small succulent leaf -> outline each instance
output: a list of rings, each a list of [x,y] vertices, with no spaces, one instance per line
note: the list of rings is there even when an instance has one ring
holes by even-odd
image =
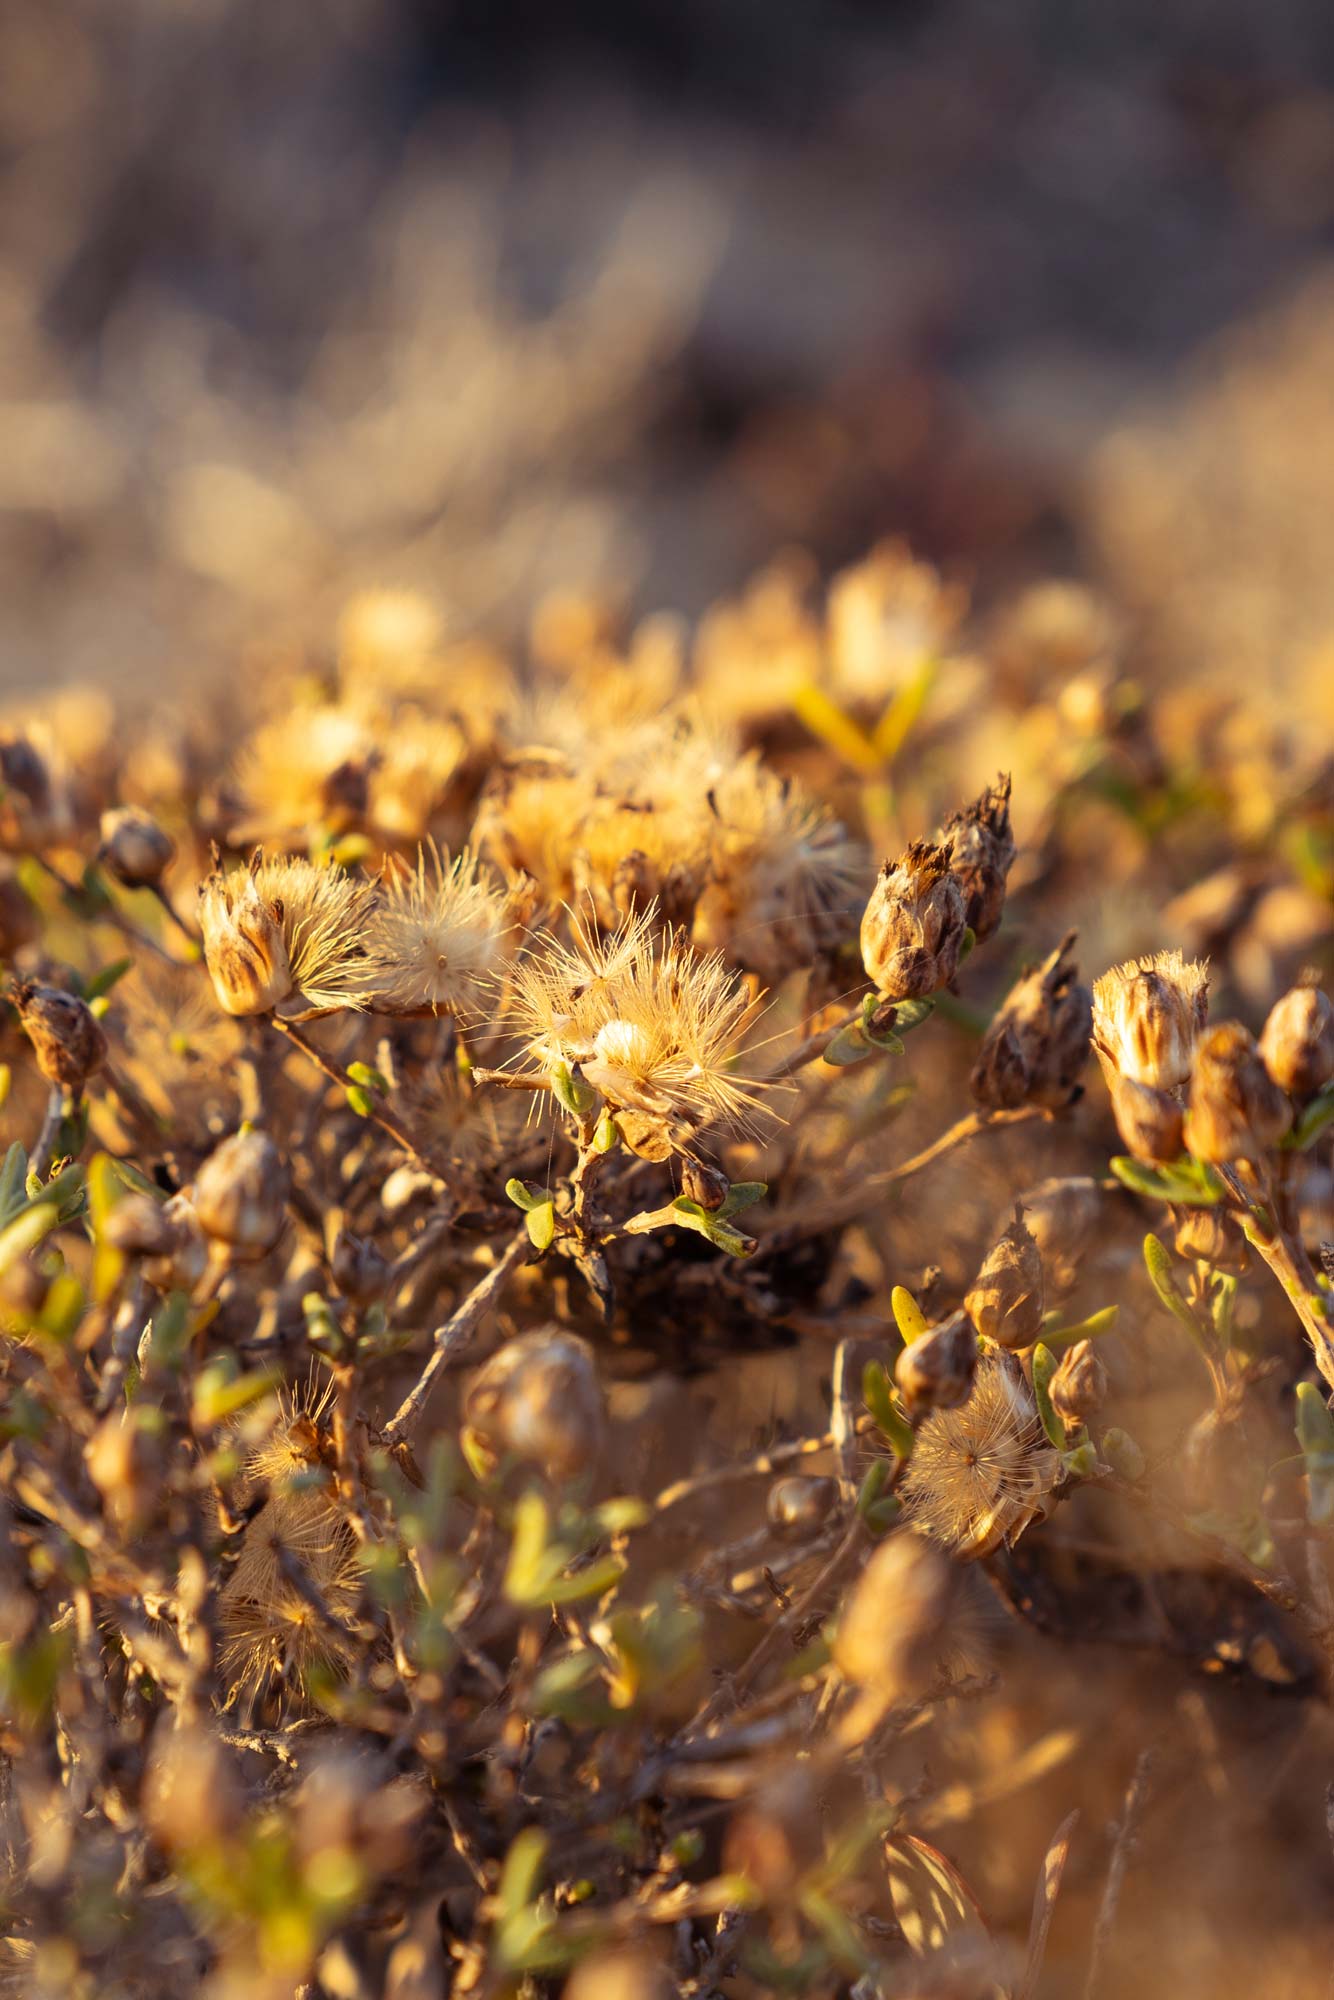
[[[1042,1428],[1051,1444],[1063,1452],[1066,1445],[1065,1430],[1051,1403],[1050,1383],[1057,1366],[1056,1358],[1046,1345],[1040,1342],[1034,1348],[1032,1356],[1032,1383]]]

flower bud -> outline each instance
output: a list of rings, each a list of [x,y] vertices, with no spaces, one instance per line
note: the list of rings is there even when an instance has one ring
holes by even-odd
[[[1027,1225],[1035,1240],[1046,1276],[1063,1289],[1072,1283],[1084,1251],[1106,1212],[1107,1195],[1096,1178],[1085,1176],[1051,1177],[1019,1196]]]
[[[901,1351],[895,1365],[895,1380],[910,1413],[954,1408],[968,1401],[977,1367],[977,1336],[968,1315],[958,1311],[947,1320],[918,1337]]]
[[[1035,1239],[1024,1221],[1022,1208],[1016,1207],[1012,1222],[985,1260],[963,1306],[977,1332],[1014,1352],[1032,1345],[1041,1333],[1044,1305],[1044,1286],[1042,1260]]]
[[[1129,1153],[1136,1158],[1150,1162],[1169,1162],[1180,1158],[1183,1141],[1183,1113],[1180,1105],[1167,1091],[1138,1083],[1129,1078],[1113,1075],[1108,1078],[1113,1110],[1119,1134]]]
[[[885,863],[863,915],[860,935],[862,958],[868,974],[884,997],[892,1001],[925,997],[949,983],[956,971],[967,923],[963,888],[951,869],[948,849],[921,841],[913,843],[896,863]]]
[[[987,1029],[970,1081],[974,1098],[989,1109],[1013,1109],[1027,1102],[1058,1110],[1071,1104],[1081,1093],[1091,1027],[1092,999],[1088,988],[1079,983],[1077,967],[1067,956],[1075,940],[1071,932],[1044,963],[1020,979]]]
[[[19,988],[14,997],[22,1024],[32,1044],[39,1070],[48,1081],[77,1096],[82,1090],[87,1078],[101,1067],[107,1055],[107,1043],[102,1028],[84,1000],[59,988],[30,984]]]
[[[194,1188],[194,1208],[205,1233],[245,1257],[261,1257],[276,1245],[285,1224],[285,1206],[291,1182],[287,1166],[274,1142],[263,1131],[243,1128],[219,1145],[199,1169]]]
[[[1189,1149],[1198,1159],[1215,1163],[1261,1159],[1289,1127],[1292,1114],[1290,1101],[1265,1067],[1251,1034],[1240,1023],[1224,1022],[1210,1031],[1197,1046],[1190,1090],[1186,1136]]]
[[[105,1237],[114,1248],[132,1256],[160,1257],[170,1255],[178,1243],[179,1228],[168,1213],[168,1204],[138,1192],[130,1192],[122,1197],[110,1212],[105,1225]]]
[[[711,1163],[688,1156],[682,1162],[682,1192],[689,1199],[708,1212],[714,1212],[722,1206],[730,1189],[729,1180],[722,1170]]]
[[[170,1234],[164,1249],[147,1255],[143,1270],[149,1283],[162,1292],[176,1290],[191,1293],[204,1276],[208,1264],[209,1246],[189,1194],[182,1192],[170,1198],[160,1211],[162,1221]],[[130,1251],[131,1244],[119,1242],[118,1247]]]
[[[151,814],[137,807],[107,809],[101,816],[98,860],[117,882],[128,888],[152,886],[158,883],[176,855],[175,843]]]
[[[914,1700],[927,1690],[939,1656],[941,1634],[952,1606],[958,1573],[940,1549],[911,1530],[899,1530],[877,1545],[841,1612],[832,1649],[833,1662],[848,1681],[898,1702]]]
[[[1073,1344],[1063,1356],[1049,1384],[1049,1394],[1054,1411],[1068,1430],[1082,1427],[1095,1415],[1105,1400],[1107,1389],[1107,1371],[1092,1342],[1086,1339]]]
[[[1175,1250],[1183,1259],[1202,1261],[1217,1269],[1241,1272],[1249,1266],[1249,1251],[1238,1224],[1223,1206],[1186,1205],[1172,1207],[1170,1211],[1174,1227],[1173,1241]]]
[[[227,1013],[238,1016],[270,1012],[294,991],[294,982],[281,922],[281,910],[262,896],[252,872],[225,874],[218,869],[200,887],[199,918],[206,961],[219,1004]]]
[[[1317,986],[1307,984],[1293,987],[1276,1002],[1265,1022],[1259,1041],[1259,1052],[1272,1079],[1295,1101],[1302,1104],[1318,1093],[1334,1074],[1334,1009],[1327,995]]]
[[[592,1348],[579,1337],[552,1328],[525,1334],[502,1347],[475,1376],[465,1396],[464,1419],[496,1452],[511,1452],[555,1480],[577,1476],[594,1466],[601,1452],[605,1428],[603,1399]]]
[[[951,867],[961,886],[965,905],[965,920],[979,942],[989,937],[998,929],[1004,906],[1007,880],[1016,852],[1009,812],[1011,779],[1004,773],[971,804],[949,817],[942,831],[941,842],[948,849]]]
[[[1093,987],[1093,1042],[1110,1080],[1113,1074],[1156,1090],[1169,1090],[1185,1082],[1190,1072],[1193,1046],[1208,1014],[1208,964],[1184,960],[1179,950],[1128,962],[1105,973]]]
[[[793,1475],[777,1479],[769,1489],[766,1505],[767,1518],[771,1527],[783,1537],[799,1540],[815,1533],[825,1524],[837,1494],[837,1483],[830,1478]]]
[[[340,1230],[334,1245],[330,1266],[334,1281],[342,1296],[358,1304],[369,1303],[383,1296],[389,1279],[389,1264],[373,1242],[358,1237],[346,1230]]]

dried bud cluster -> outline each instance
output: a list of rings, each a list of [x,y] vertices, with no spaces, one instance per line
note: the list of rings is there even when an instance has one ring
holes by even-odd
[[[949,849],[918,840],[894,863],[885,863],[861,922],[861,952],[866,971],[882,995],[891,1002],[927,997],[949,983],[957,968],[967,925],[964,891],[951,867]]]
[[[980,943],[997,931],[1004,908],[1008,876],[1017,852],[1010,821],[1011,778],[1005,773],[969,806],[954,813],[945,823],[940,836],[942,845],[948,850],[951,868],[963,892],[966,923]]]
[[[1075,941],[1071,932],[1051,956],[1017,983],[987,1029],[970,1080],[973,1096],[988,1109],[1013,1109],[1028,1102],[1050,1109],[1063,1109],[1080,1096],[1092,1022],[1092,1003],[1090,990],[1079,982],[1077,965],[1068,956]]]
[[[965,1309],[977,1333],[1014,1352],[1032,1345],[1041,1333],[1044,1307],[1043,1266],[1036,1241],[1026,1225],[1021,1208],[1016,1208],[1013,1220],[985,1260],[965,1300]]]

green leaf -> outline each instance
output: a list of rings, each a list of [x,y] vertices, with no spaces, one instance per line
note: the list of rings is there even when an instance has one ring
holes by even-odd
[[[553,1092],[561,1104],[571,1115],[582,1118],[587,1116],[598,1102],[598,1093],[580,1076],[576,1076],[567,1065],[561,1064],[556,1067],[552,1074],[552,1084]]]
[[[83,1286],[71,1272],[61,1272],[50,1283],[35,1329],[63,1345],[73,1337],[82,1320],[86,1301]]]
[[[594,1153],[605,1156],[615,1150],[620,1141],[620,1131],[611,1112],[604,1108],[594,1133],[592,1145]]]
[[[18,1140],[10,1145],[0,1166],[0,1228],[7,1224],[26,1205],[26,1182],[28,1167],[26,1151]]]
[[[1153,1166],[1128,1156],[1114,1156],[1110,1162],[1111,1172],[1131,1191],[1147,1197],[1184,1205],[1215,1205],[1226,1192],[1222,1184],[1206,1165],[1187,1158],[1169,1165]]]
[[[1050,1397],[1050,1383],[1058,1365],[1055,1357],[1047,1346],[1040,1342],[1032,1350],[1032,1384],[1042,1427],[1049,1441],[1063,1452],[1067,1442],[1064,1427],[1053,1408]]]
[[[1,1110],[9,1097],[12,1082],[12,1071],[10,1065],[0,1062],[0,1108]]]
[[[873,1461],[862,1482],[856,1499],[856,1512],[864,1518],[872,1507],[883,1497],[890,1470],[889,1462],[882,1458]]]
[[[894,1027],[877,1032],[873,1026],[873,1018],[883,1003],[877,994],[872,993],[863,997],[859,1027],[861,1033],[872,1047],[886,1053],[895,1054],[904,1054],[903,1044]]]
[[[540,1253],[549,1248],[555,1237],[555,1210],[553,1202],[549,1200],[530,1207],[525,1214],[526,1229],[532,1244]]]
[[[379,1069],[359,1061],[348,1065],[348,1074],[356,1084],[363,1086],[366,1090],[388,1095],[391,1086],[388,1079]]]
[[[768,1184],[762,1181],[732,1183],[720,1208],[714,1212],[716,1216],[725,1219],[762,1200],[768,1191]]]
[[[536,1898],[544,1867],[548,1844],[546,1835],[536,1828],[530,1827],[522,1831],[512,1843],[505,1857],[498,1889],[498,1899],[503,1920],[510,1921],[526,1911]]]
[[[913,1296],[905,1287],[896,1285],[891,1291],[891,1307],[901,1336],[907,1345],[928,1332],[927,1322]]]
[[[1107,1462],[1120,1477],[1132,1482],[1142,1480],[1146,1469],[1146,1461],[1142,1451],[1134,1439],[1120,1427],[1111,1427],[1102,1434],[1102,1453]]]
[[[1094,1338],[1115,1328],[1119,1317],[1119,1305],[1113,1304],[1096,1312],[1079,1322],[1044,1328],[1043,1337],[1049,1346]],[[1060,1314],[1052,1313],[1051,1318],[1056,1319]]]
[[[823,1052],[822,1060],[833,1067],[848,1067],[867,1059],[873,1052],[859,1025],[853,1024],[843,1028],[830,1042]]]
[[[1090,1476],[1098,1467],[1098,1454],[1093,1444],[1085,1437],[1083,1442],[1062,1453],[1061,1458],[1062,1465],[1069,1474],[1075,1477],[1084,1478]]]
[[[376,1108],[370,1093],[360,1085],[352,1085],[345,1090],[345,1098],[348,1105],[358,1116],[365,1118],[372,1117]]]
[[[720,1222],[714,1217],[708,1217],[702,1226],[700,1231],[712,1244],[730,1255],[743,1258],[753,1255],[758,1248],[758,1239],[732,1228],[728,1224]]]
[[[1279,1143],[1284,1150],[1307,1151],[1334,1123],[1334,1083],[1328,1085],[1307,1104],[1291,1130]]]
[[[520,1180],[512,1177],[506,1182],[504,1191],[508,1199],[522,1210],[529,1211],[552,1199],[547,1189],[536,1190]]]
[[[1159,1238],[1151,1232],[1144,1237],[1143,1248],[1144,1261],[1151,1282],[1161,1304],[1186,1327],[1198,1342],[1200,1336],[1200,1327],[1193,1311],[1176,1285],[1169,1252]]]
[[[28,1206],[0,1232],[0,1275],[28,1254],[58,1225],[60,1219],[57,1203],[50,1201],[41,1201]]]
[[[1328,1458],[1334,1463],[1334,1419],[1322,1393],[1312,1382],[1305,1381],[1298,1384],[1296,1391],[1297,1416],[1295,1429],[1300,1448],[1307,1457]]]
[[[590,1563],[571,1575],[555,1578],[544,1588],[543,1601],[558,1606],[602,1596],[624,1577],[627,1565],[621,1557],[608,1555]]]
[[[911,1456],[915,1440],[914,1429],[897,1403],[885,1366],[880,1361],[870,1360],[863,1369],[862,1384],[863,1399],[877,1426],[890,1444],[897,1459],[904,1460]]]
[[[922,1025],[934,1011],[936,1003],[933,997],[897,1002],[895,1009],[895,1032],[901,1037]]]
[[[87,1001],[91,1002],[109,993],[124,975],[132,969],[134,961],[129,957],[124,957],[109,964],[100,971],[88,982],[84,996]]]

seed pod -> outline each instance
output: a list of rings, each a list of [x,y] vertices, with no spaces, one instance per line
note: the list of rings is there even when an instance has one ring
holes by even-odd
[[[175,842],[151,814],[137,807],[121,807],[106,810],[101,817],[98,859],[115,880],[129,888],[152,886],[158,883],[176,855]]]
[[[1268,1072],[1250,1033],[1239,1023],[1225,1022],[1212,1029],[1197,1046],[1190,1090],[1186,1137],[1190,1151],[1199,1159],[1210,1162],[1261,1159],[1290,1126],[1292,1113],[1290,1101]]]
[[[769,1489],[766,1505],[767,1518],[771,1527],[784,1537],[799,1540],[817,1532],[827,1520],[838,1490],[836,1481],[828,1478],[791,1475],[776,1480]]]
[[[374,1244],[345,1230],[340,1230],[333,1249],[330,1266],[335,1283],[344,1297],[358,1304],[369,1303],[383,1296],[389,1279],[389,1264]]]
[[[707,1211],[714,1212],[722,1206],[730,1189],[730,1183],[721,1169],[711,1163],[687,1156],[682,1163],[682,1193]]]
[[[285,1206],[291,1184],[288,1169],[274,1142],[260,1130],[243,1128],[219,1145],[200,1168],[194,1187],[194,1208],[205,1233],[244,1257],[261,1257],[275,1246],[285,1224]]]
[[[84,1000],[59,988],[30,984],[19,988],[14,997],[22,1024],[32,1044],[39,1070],[48,1081],[77,1096],[83,1089],[86,1079],[101,1067],[107,1055],[107,1043],[102,1028]]]
[[[866,971],[884,997],[892,1001],[925,997],[949,983],[956,971],[967,923],[963,889],[951,868],[948,849],[921,841],[913,843],[896,863],[886,862],[864,912],[861,927],[861,950]]]
[[[948,849],[951,867],[962,888],[966,922],[979,942],[989,937],[998,929],[1004,907],[1007,879],[1016,854],[1009,809],[1011,779],[1004,773],[972,803],[949,817],[941,833],[941,844]]]
[[[900,1352],[895,1365],[895,1380],[911,1414],[960,1406],[969,1398],[977,1366],[977,1337],[972,1323],[964,1312],[959,1312],[915,1339]]]
[[[940,1549],[910,1530],[900,1530],[877,1545],[841,1613],[832,1650],[833,1662],[847,1680],[896,1702],[911,1701],[926,1691],[938,1658],[941,1635],[953,1602],[958,1573]]]
[[[170,1233],[167,1245],[160,1253],[149,1254],[142,1271],[149,1283],[162,1292],[176,1290],[191,1293],[204,1276],[208,1264],[209,1246],[189,1193],[181,1192],[169,1199],[159,1212]],[[121,1243],[117,1246],[128,1250],[130,1245]]]
[[[1067,1350],[1050,1381],[1049,1392],[1052,1407],[1067,1429],[1075,1429],[1086,1424],[1099,1410],[1105,1399],[1108,1385],[1106,1368],[1090,1340],[1080,1340]]]
[[[168,1204],[156,1201],[143,1193],[130,1192],[118,1201],[105,1222],[105,1236],[113,1247],[131,1256],[168,1257],[177,1246],[180,1234],[179,1227],[168,1213]]]
[[[220,1007],[235,1017],[270,1012],[294,991],[294,982],[281,922],[281,911],[262,896],[252,872],[225,874],[217,869],[200,887],[199,917],[206,961]]]
[[[1317,986],[1306,984],[1292,988],[1273,1005],[1259,1038],[1259,1052],[1271,1077],[1296,1103],[1305,1104],[1334,1076],[1334,1009],[1327,995]]]
[[[963,1304],[977,1332],[1014,1352],[1032,1345],[1041,1331],[1044,1307],[1044,1287],[1042,1261],[1035,1239],[1024,1222],[1022,1209],[1017,1207],[1012,1222],[986,1258]]]
[[[1169,1162],[1180,1158],[1183,1141],[1183,1114],[1180,1104],[1166,1091],[1118,1075],[1109,1077],[1112,1106],[1119,1134],[1128,1151],[1136,1158],[1151,1162]]]
[[[1065,1108],[1081,1094],[1092,1020],[1092,998],[1088,988],[1079,983],[1077,967],[1068,955],[1076,937],[1072,931],[1042,964],[1024,976],[1014,987],[986,1032],[970,1081],[974,1098],[989,1109],[1011,1109],[1027,1102],[1054,1109]]]
[[[33,851],[45,845],[55,829],[59,816],[55,790],[46,760],[26,735],[6,733],[0,736],[0,849],[12,852]]]
[[[584,1340],[553,1327],[524,1335],[504,1345],[473,1378],[464,1402],[465,1422],[497,1452],[510,1452],[544,1472],[552,1481],[576,1476],[593,1469],[601,1453],[605,1427],[603,1399],[592,1349]]]
[[[1106,1212],[1106,1195],[1099,1182],[1090,1176],[1051,1177],[1019,1196],[1026,1222],[1039,1250],[1045,1274],[1056,1289],[1065,1289],[1073,1282],[1084,1251]]]
[[[1207,1019],[1208,964],[1184,960],[1179,950],[1128,962],[1105,973],[1093,987],[1093,1042],[1110,1081],[1113,1075],[1156,1090],[1169,1090],[1184,1083],[1190,1072],[1193,1046]]]

